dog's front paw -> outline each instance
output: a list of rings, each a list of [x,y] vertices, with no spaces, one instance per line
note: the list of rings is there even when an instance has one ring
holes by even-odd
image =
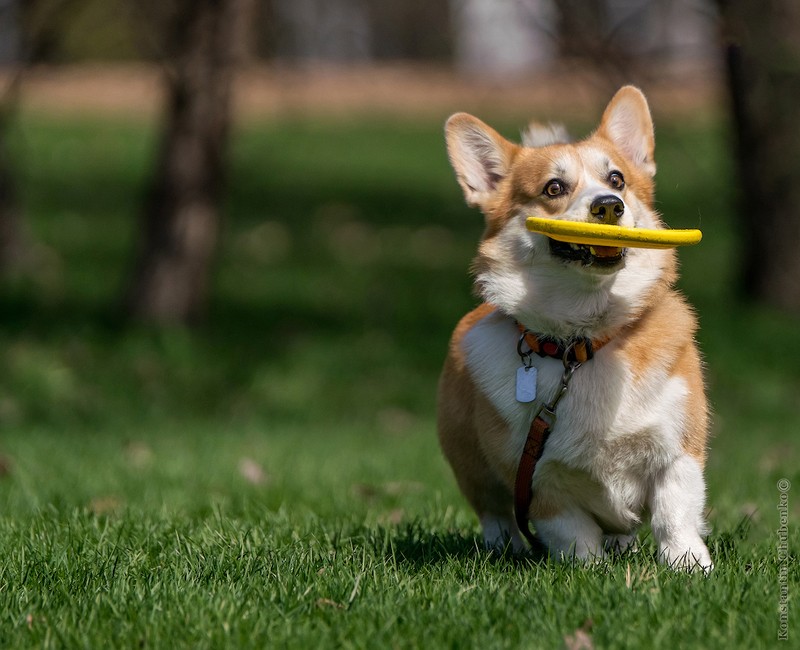
[[[502,555],[510,551],[514,554],[521,554],[526,550],[526,546],[511,520],[507,518],[487,515],[481,518],[484,547],[492,552]]]
[[[638,551],[637,534],[609,534],[604,536],[603,541],[603,549],[606,554],[616,556],[628,552],[634,552]]]
[[[602,531],[596,522],[583,511],[576,510],[563,513],[557,517],[545,520],[538,520],[534,522],[537,533],[546,547],[551,557],[557,561],[579,561],[590,563],[603,559],[603,540]]]
[[[714,566],[707,548],[703,542],[699,540],[689,547],[674,545],[661,545],[659,549],[659,561],[669,566],[674,569],[690,572],[700,570],[707,575],[710,573]]]

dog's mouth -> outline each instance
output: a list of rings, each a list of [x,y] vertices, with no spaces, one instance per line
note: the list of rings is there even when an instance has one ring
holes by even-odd
[[[583,244],[568,243],[549,238],[550,252],[555,256],[568,261],[579,261],[585,266],[592,265],[606,267],[612,267],[622,262],[626,256],[627,248]]]

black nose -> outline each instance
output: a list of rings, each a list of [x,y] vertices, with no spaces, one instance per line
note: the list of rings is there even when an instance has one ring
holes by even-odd
[[[614,195],[604,195],[594,199],[590,207],[591,214],[606,224],[616,224],[622,216],[624,212],[624,205],[621,199]]]

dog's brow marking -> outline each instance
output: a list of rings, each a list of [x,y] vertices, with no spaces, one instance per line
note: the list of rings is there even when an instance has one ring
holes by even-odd
[[[574,163],[574,159],[568,152],[558,150],[551,153],[547,156],[556,174],[565,174],[570,166]]]
[[[604,152],[593,149],[587,153],[586,160],[582,160],[584,171],[596,173],[601,178],[605,178],[610,171],[613,165],[611,160]]]

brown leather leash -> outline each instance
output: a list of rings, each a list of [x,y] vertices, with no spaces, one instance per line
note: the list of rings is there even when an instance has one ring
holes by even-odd
[[[517,349],[525,367],[530,367],[530,355],[533,351],[540,356],[548,356],[561,359],[564,365],[560,388],[549,404],[542,400],[535,414],[529,429],[516,474],[514,492],[514,509],[516,522],[520,531],[532,546],[537,547],[539,543],[530,527],[528,512],[533,497],[532,482],[537,464],[544,452],[545,445],[556,420],[556,407],[567,391],[574,372],[586,361],[590,360],[595,352],[608,342],[606,340],[592,341],[588,339],[578,339],[568,344],[552,343],[539,337],[518,324],[521,334]],[[522,347],[523,343],[528,344],[529,352],[523,352]]]

